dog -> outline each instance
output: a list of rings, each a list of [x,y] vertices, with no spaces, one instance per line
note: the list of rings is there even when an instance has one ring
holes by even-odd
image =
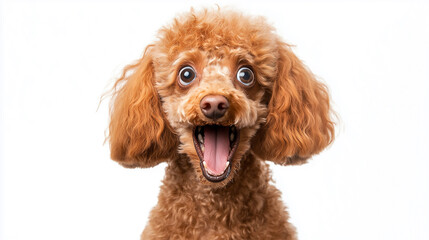
[[[126,67],[114,86],[110,112],[109,135],[111,158],[127,168],[148,168],[167,161],[164,179],[160,191],[157,204],[150,213],[149,220],[140,239],[296,239],[296,231],[281,200],[281,193],[271,183],[271,174],[266,160],[281,165],[292,165],[305,163],[311,156],[320,152],[334,140],[334,123],[331,118],[330,98],[326,86],[319,81],[292,51],[290,46],[281,39],[263,17],[248,16],[232,10],[209,10],[205,9],[180,15],[170,24],[159,31],[157,40],[146,48],[142,58],[135,63]]]

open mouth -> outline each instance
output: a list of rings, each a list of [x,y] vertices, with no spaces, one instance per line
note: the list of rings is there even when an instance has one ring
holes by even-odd
[[[206,179],[212,182],[219,182],[227,178],[231,171],[231,161],[234,153],[238,147],[239,137],[239,132],[235,126],[206,125],[204,126],[198,126],[194,128],[193,140],[195,148],[200,160],[200,165],[203,174]]]

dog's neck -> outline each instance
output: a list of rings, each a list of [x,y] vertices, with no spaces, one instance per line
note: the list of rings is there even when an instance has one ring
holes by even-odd
[[[212,188],[211,186],[203,184],[197,177],[188,157],[184,155],[174,161],[170,161],[166,169],[166,175],[163,181],[165,187],[162,188],[162,191],[170,191],[169,196],[175,195],[173,193],[185,194],[189,194],[189,196],[193,196],[193,200],[196,200],[196,204],[203,204],[203,202],[218,202],[221,208],[222,202],[230,202],[236,200],[242,203],[251,200],[250,198],[255,195],[250,193],[260,192],[261,193],[267,191],[271,177],[268,164],[258,159],[250,153],[247,153],[240,162],[239,170],[234,174],[234,178],[225,186],[220,188]]]
[[[232,239],[230,234],[236,233],[235,239],[285,239],[290,240],[294,239],[294,229],[287,221],[288,215],[281,200],[281,194],[274,186],[270,185],[271,176],[268,164],[252,155],[247,153],[240,162],[240,168],[231,181],[224,187],[215,189],[200,182],[188,158],[184,155],[168,163],[164,180],[160,191],[158,204],[153,210],[151,214],[159,217],[151,219],[143,234],[143,238],[151,239],[155,236],[161,239],[167,239],[171,236],[188,236],[184,239]],[[252,230],[243,228],[244,224],[253,226]],[[274,228],[275,231],[266,231]]]

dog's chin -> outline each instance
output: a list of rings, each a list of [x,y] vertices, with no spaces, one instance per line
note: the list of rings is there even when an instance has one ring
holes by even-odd
[[[234,125],[229,126],[215,125],[200,125],[193,128],[192,133],[194,146],[199,159],[201,172],[205,180],[207,180],[210,185],[219,187],[227,184],[233,175],[232,171],[234,163],[233,158],[239,144],[240,132]]]

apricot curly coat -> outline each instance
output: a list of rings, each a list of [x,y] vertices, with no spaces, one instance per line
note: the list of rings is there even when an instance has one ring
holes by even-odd
[[[180,16],[170,25],[161,29],[155,43],[147,47],[142,58],[136,64],[126,67],[122,76],[114,85],[109,132],[111,157],[125,167],[152,167],[164,161],[168,163],[160,192],[158,205],[152,210],[148,223],[142,234],[143,239],[296,239],[295,229],[288,221],[289,217],[278,190],[270,184],[271,176],[266,160],[283,165],[303,163],[314,154],[318,153],[333,141],[334,125],[330,118],[329,96],[327,90],[291,51],[290,46],[281,40],[263,18],[246,16],[233,11],[209,10],[192,12]],[[196,127],[208,125],[234,126],[240,136],[230,162],[230,172],[220,181],[212,181],[204,175],[201,157],[197,151],[194,134]],[[203,98],[208,95],[223,96],[229,104],[225,114],[216,119],[208,117],[202,112],[200,104]],[[254,83],[250,86],[243,85],[237,79],[237,70],[246,65],[254,74]],[[195,70],[195,79],[187,87],[180,83],[179,71],[186,65]]]

